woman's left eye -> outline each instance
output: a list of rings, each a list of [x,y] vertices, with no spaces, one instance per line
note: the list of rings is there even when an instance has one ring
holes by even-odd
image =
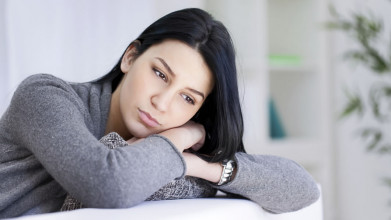
[[[167,82],[167,78],[165,74],[154,68],[153,70],[157,76],[164,80],[166,82]]]
[[[194,100],[190,97],[186,95],[183,94],[182,96],[187,103],[194,105],[195,104]]]

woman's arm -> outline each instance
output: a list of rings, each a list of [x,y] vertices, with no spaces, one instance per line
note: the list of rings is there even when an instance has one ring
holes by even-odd
[[[68,192],[88,207],[112,208],[129,207],[144,201],[147,197],[172,180],[184,176],[186,170],[182,155],[168,139],[160,135],[152,135],[139,142],[127,147],[109,150],[91,133],[91,119],[84,103],[78,100],[78,96],[68,84],[54,77],[46,75],[39,75],[30,78],[22,83],[16,91],[5,119],[13,141],[31,151],[47,172]]]
[[[244,153],[236,153],[235,158],[237,165],[235,176],[231,182],[221,186],[210,184],[214,187],[223,191],[239,195],[250,199],[257,203],[266,210],[275,213],[280,213],[296,211],[309,205],[316,201],[319,197],[319,191],[316,184],[311,176],[298,164],[290,160],[274,156],[260,155],[251,155]],[[187,165],[187,174],[208,180],[213,183],[217,183],[221,176],[222,168],[220,164],[216,163],[207,163],[193,154],[184,153],[184,158]]]
[[[254,201],[267,210],[274,213],[279,213],[295,211],[311,204],[319,198],[319,191],[315,182],[308,172],[292,160],[274,156],[262,155],[251,155],[244,153],[236,153],[235,156],[237,167],[232,180],[225,185],[219,186],[212,184],[213,187],[230,193],[237,194],[250,199]],[[186,175],[197,177],[207,180],[212,183],[219,182],[222,172],[222,166],[218,163],[208,163],[192,153],[183,152],[184,149],[191,147],[191,143],[199,143],[194,150],[198,150],[199,146],[203,143],[205,134],[203,127],[193,122],[190,122],[183,126],[160,133],[175,143],[182,154],[187,166]]]
[[[309,173],[294,161],[280,157],[264,155],[251,155],[244,153],[236,153],[235,156],[237,167],[231,182],[221,186],[213,185],[216,188],[230,193],[237,194],[250,199],[254,201],[267,210],[274,213],[279,213],[295,211],[305,207],[316,201],[319,197],[319,191],[315,182]],[[219,182],[222,172],[222,166],[218,163],[208,163],[192,153],[184,152],[182,154],[187,166],[186,175],[192,176],[204,179],[214,183]],[[204,129],[193,122],[180,127],[181,130],[171,130],[161,133],[178,145],[186,146],[187,149],[189,146],[182,143],[187,140],[192,140],[191,143],[197,142],[203,144],[205,133]],[[193,149],[198,151],[198,148]]]

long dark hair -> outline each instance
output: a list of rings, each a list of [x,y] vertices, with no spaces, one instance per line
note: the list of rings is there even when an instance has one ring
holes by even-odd
[[[243,135],[243,119],[239,99],[235,58],[235,53],[231,38],[227,30],[222,23],[216,20],[208,13],[200,9],[194,8],[189,8],[173,12],[161,18],[146,28],[136,40],[131,43],[136,47],[135,59],[142,54],[151,46],[159,43],[166,39],[175,39],[185,43],[199,52],[207,64],[214,76],[215,81],[214,88],[192,120],[203,125],[207,134],[206,140],[204,146],[197,152],[210,162],[216,162],[233,157],[236,152],[244,152],[242,139]],[[97,81],[113,80],[113,90],[117,86],[123,75],[120,69],[122,57],[109,73]]]

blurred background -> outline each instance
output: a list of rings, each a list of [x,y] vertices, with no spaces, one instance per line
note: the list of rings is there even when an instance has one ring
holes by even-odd
[[[249,153],[279,155],[295,160],[307,169],[319,183],[322,189],[324,220],[346,220],[389,219],[391,215],[391,190],[384,178],[391,177],[390,161],[390,123],[386,117],[390,109],[391,90],[383,85],[390,85],[391,63],[391,0],[242,0],[143,0],[0,0],[0,115],[6,110],[13,93],[20,81],[34,73],[49,73],[69,81],[80,82],[92,80],[107,73],[114,65],[128,45],[133,40],[151,23],[160,17],[174,10],[191,7],[203,8],[225,24],[231,33],[236,49],[240,88],[245,124],[245,145]],[[343,18],[369,26],[369,31],[376,32],[377,26],[355,15],[362,14],[381,20],[383,31],[366,42],[355,35],[353,26],[341,20],[344,31],[331,31],[325,23],[337,18],[328,10],[331,4]],[[371,107],[375,106],[384,118],[371,116]],[[378,59],[375,67],[372,62],[377,55],[385,58],[386,62],[380,70],[382,63]],[[357,52],[366,43],[374,47],[365,47],[367,54]],[[341,113],[346,110],[351,116],[340,118]],[[350,62],[346,55],[350,50],[350,57],[356,62]],[[383,100],[381,106],[372,100]],[[363,128],[372,128],[367,132],[361,132]],[[368,108],[363,103],[371,103]],[[381,147],[379,140],[385,143]]]

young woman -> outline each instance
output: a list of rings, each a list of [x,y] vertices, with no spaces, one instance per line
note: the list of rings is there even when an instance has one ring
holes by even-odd
[[[309,205],[318,199],[319,192],[313,179],[301,166],[290,160],[272,156],[245,154],[242,142],[243,124],[238,94],[234,49],[226,28],[207,13],[199,9],[184,9],[164,16],[151,25],[134,41],[130,44],[115,67],[105,76],[95,81],[77,84],[68,83],[51,75],[41,74],[32,76],[23,81],[15,92],[9,107],[0,120],[0,218],[59,211],[68,193],[87,207],[106,208],[131,207],[140,203],[170,183],[171,187],[188,182],[194,185],[195,191],[205,186],[242,196],[252,200],[268,211],[276,213],[294,211]],[[119,141],[123,146],[110,149],[106,146]],[[189,193],[186,197],[198,197],[206,194]],[[207,184],[199,184],[184,176],[195,178]],[[164,198],[182,198],[171,195]]]

